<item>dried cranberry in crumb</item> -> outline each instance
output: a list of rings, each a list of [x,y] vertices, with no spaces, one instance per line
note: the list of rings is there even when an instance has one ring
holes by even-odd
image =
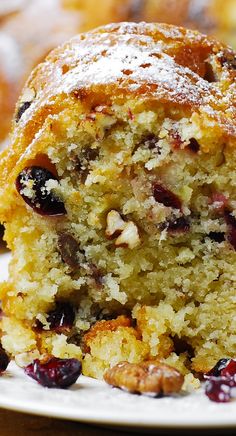
[[[180,217],[172,221],[168,221],[166,228],[168,232],[173,234],[176,233],[185,233],[189,231],[190,227],[189,221],[184,217]]]
[[[153,195],[156,201],[162,204],[167,207],[170,207],[176,209],[181,209],[181,202],[179,198],[172,192],[163,186],[157,183],[156,182],[153,186]]]
[[[232,245],[235,250],[236,250],[236,219],[228,209],[225,209],[224,215],[226,223],[227,223],[228,227],[227,238],[228,242]]]
[[[36,212],[41,215],[55,216],[62,215],[66,214],[64,203],[51,191],[47,191],[47,182],[50,180],[57,180],[57,178],[48,170],[42,167],[36,166],[26,167],[18,176],[16,180],[16,188],[19,193],[22,197],[25,202]]]
[[[58,238],[58,248],[60,252],[63,261],[73,270],[78,268],[79,267],[79,263],[78,254],[80,251],[80,247],[78,243],[74,237],[71,234],[67,233],[61,233]]]
[[[7,368],[10,361],[9,357],[8,356],[4,349],[0,346],[0,373],[4,372]]]
[[[81,374],[81,362],[78,360],[73,358],[69,359],[60,359],[55,357],[51,357],[46,363],[41,363],[39,359],[34,360],[31,364],[25,367],[25,373],[30,377],[37,381],[40,385],[51,388],[66,388],[70,386],[75,383],[77,379]]]
[[[173,129],[170,132],[170,137],[173,147],[173,148],[177,149],[181,149],[180,148],[183,143],[182,139],[180,135],[177,130]]]
[[[55,309],[52,311],[48,313],[47,320],[50,326],[50,330],[52,330],[58,333],[63,333],[61,332],[69,331],[72,327],[74,323],[75,317],[75,313],[74,309],[72,305],[68,303],[58,303]]]

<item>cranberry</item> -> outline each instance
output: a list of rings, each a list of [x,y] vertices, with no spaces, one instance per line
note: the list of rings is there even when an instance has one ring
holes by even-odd
[[[43,386],[51,388],[66,388],[74,384],[81,373],[81,362],[78,360],[73,358],[69,359],[63,359],[52,357],[45,363],[41,363],[39,359],[35,360],[25,368],[25,373],[36,381]]]
[[[79,244],[76,240],[71,234],[67,233],[61,233],[58,238],[58,247],[62,258],[65,263],[73,270],[78,268],[79,267],[79,263],[78,254],[80,252],[80,248]]]
[[[233,382],[231,380],[224,377],[211,377],[206,383],[205,388],[205,392],[209,399],[215,402],[229,402],[231,398],[231,388],[235,386]]]
[[[102,273],[95,264],[92,263],[88,266],[90,267],[91,275],[95,282],[98,288],[101,288],[103,286],[104,282],[103,275]]]
[[[213,401],[218,402],[226,402],[230,401],[233,396],[232,388],[236,388],[236,360],[232,359],[224,358],[219,360],[215,366],[204,376],[207,380],[205,387],[205,391],[207,396]]]
[[[170,207],[176,209],[181,209],[181,202],[177,195],[172,192],[163,186],[157,183],[155,183],[153,187],[153,195],[156,201],[162,204],[167,207]]]
[[[51,331],[55,331],[57,333],[65,333],[70,331],[73,326],[75,319],[75,312],[73,306],[69,303],[57,303],[56,308],[48,313],[47,316],[47,322],[49,323],[50,329]],[[38,320],[36,320],[36,325],[35,327],[36,331],[42,331],[43,329],[43,324]]]
[[[82,182],[84,183],[89,173],[90,165],[91,162],[96,160],[96,159],[99,155],[99,150],[97,149],[93,149],[88,147],[83,149],[82,149],[78,156],[76,156],[75,161],[75,169],[79,174]]]
[[[217,377],[221,375],[221,371],[225,368],[230,360],[231,359],[225,358],[221,358],[216,364],[216,365],[203,377],[208,378],[212,376]]]
[[[224,214],[225,220],[228,225],[236,228],[236,219],[232,214],[230,210],[226,208],[224,212]]]
[[[0,373],[4,372],[7,368],[9,364],[10,360],[7,354],[4,349],[0,346]]]
[[[221,214],[225,212],[225,208],[227,207],[228,200],[224,194],[217,192],[216,192],[212,194],[211,198],[209,198],[209,204],[211,204],[216,211]]]
[[[231,359],[227,361],[226,365],[222,368],[221,372],[221,376],[230,377],[235,378],[236,381],[235,375],[236,377],[236,360],[232,359]]]
[[[16,123],[18,123],[25,111],[31,106],[32,102],[29,101],[27,102],[22,103],[18,110],[16,114]]]
[[[224,214],[225,220],[228,226],[227,238],[228,242],[232,245],[235,250],[236,250],[236,220],[235,218],[228,209],[225,209]]]
[[[66,214],[66,212],[64,204],[56,195],[51,192],[47,191],[46,183],[50,180],[57,180],[55,176],[48,170],[42,167],[36,166],[26,167],[18,176],[16,180],[16,187],[19,193],[27,204],[34,209],[34,211],[41,215],[50,215],[48,216],[62,215]],[[32,182],[32,186],[28,189],[32,191],[32,195],[28,196],[24,191],[25,187],[27,190],[27,185],[30,185]]]
[[[55,309],[48,313],[47,320],[50,326],[50,330],[52,330],[58,333],[61,333],[65,331],[69,331],[72,327],[74,323],[75,319],[75,313],[74,309],[72,305],[68,303],[58,303]]]
[[[180,149],[180,148],[183,143],[182,139],[179,133],[176,129],[172,129],[170,132],[170,136],[172,144],[173,144],[173,148],[176,149]]]
[[[166,225],[167,231],[174,234],[177,233],[185,233],[189,231],[190,227],[189,221],[184,217],[180,217],[172,221],[168,221]]]

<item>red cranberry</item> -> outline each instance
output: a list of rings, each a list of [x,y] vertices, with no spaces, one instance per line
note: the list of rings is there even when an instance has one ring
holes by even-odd
[[[189,221],[184,217],[180,217],[172,221],[168,221],[166,227],[168,232],[173,234],[178,233],[185,233],[189,231],[190,227]]]
[[[67,233],[61,233],[58,238],[58,247],[62,258],[65,263],[73,270],[77,269],[79,267],[79,263],[78,254],[80,252],[80,248],[79,244],[76,240],[71,234]]]
[[[91,275],[91,276],[94,280],[98,288],[102,288],[103,284],[104,284],[104,280],[102,272],[98,268],[95,264],[91,263],[89,266],[90,267]]]
[[[181,202],[177,195],[172,192],[163,186],[157,183],[155,183],[153,187],[153,195],[156,201],[162,204],[167,207],[170,207],[174,209],[181,209]]]
[[[50,191],[49,193],[46,188],[46,182],[50,180],[57,180],[55,176],[48,170],[42,167],[36,166],[26,167],[18,176],[16,180],[16,187],[19,193],[22,197],[25,202],[36,212],[41,215],[55,216],[56,215],[62,215],[66,214],[64,203],[55,195]],[[32,197],[28,197],[23,191],[27,186],[27,182],[33,181],[32,192]]]
[[[41,363],[39,359],[34,360],[31,364],[25,367],[25,373],[30,377],[37,381],[40,385],[51,388],[66,388],[74,384],[81,373],[81,362],[78,360],[73,358],[69,359],[60,359],[55,357],[51,357],[46,363]]]
[[[4,372],[7,368],[10,362],[10,360],[7,354],[4,349],[0,346],[0,373]]]
[[[221,371],[221,376],[227,377],[231,377],[236,379],[235,377],[236,375],[236,360],[232,359],[231,359],[227,362],[226,366],[223,367]]]
[[[83,183],[84,183],[90,170],[91,162],[95,161],[96,159],[99,155],[99,150],[97,149],[92,149],[88,147],[86,148],[81,150],[80,154],[75,158],[75,169],[78,173],[82,182]]]
[[[181,149],[180,148],[183,143],[182,139],[178,131],[174,129],[173,128],[170,132],[170,136],[172,144],[173,144],[173,148],[177,149]]]
[[[207,380],[205,387],[205,391],[207,396],[213,401],[218,402],[226,402],[230,401],[233,396],[233,391],[232,389],[236,387],[236,360],[224,358],[219,360],[215,366],[204,376]]]
[[[216,192],[215,193],[214,192],[209,200],[209,204],[211,204],[216,211],[220,213],[224,213],[226,207],[227,207],[228,200],[223,193]]]
[[[236,220],[235,218],[228,209],[225,209],[224,215],[226,223],[227,223],[228,227],[227,238],[228,242],[232,245],[235,250],[236,250]]]
[[[65,331],[69,331],[72,327],[74,323],[75,319],[75,313],[74,309],[72,305],[68,303],[58,303],[54,311],[49,312],[48,315],[47,320],[50,325],[50,330],[52,330],[58,333],[61,333]]]
[[[211,377],[206,383],[205,388],[205,392],[209,399],[215,402],[229,402],[231,399],[231,388],[235,386],[234,382],[231,380],[224,377]]]
[[[47,322],[49,323],[50,329],[51,331],[55,331],[57,333],[65,333],[70,331],[73,326],[75,319],[75,312],[73,306],[69,303],[57,303],[56,308],[48,313],[47,318]],[[36,325],[35,327],[36,331],[42,331],[43,329],[43,324],[38,320],[36,320]]]

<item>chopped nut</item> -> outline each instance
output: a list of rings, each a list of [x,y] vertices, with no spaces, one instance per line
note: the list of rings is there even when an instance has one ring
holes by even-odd
[[[115,210],[112,210],[108,213],[107,218],[107,227],[105,233],[107,237],[115,237],[119,236],[122,231],[125,227],[125,222],[121,217],[119,213]]]
[[[117,239],[115,243],[116,246],[121,247],[119,246],[127,247],[131,249],[132,249],[139,245],[140,241],[140,239],[137,226],[131,221],[126,223],[123,230],[121,234]]]
[[[179,373],[179,371],[172,367],[160,361],[157,360],[153,361],[148,361],[138,364],[134,364],[126,362],[122,362],[107,370],[104,375],[104,380],[111,385],[128,391],[132,393],[137,393],[155,395],[176,393],[180,391],[184,381],[183,375]]]

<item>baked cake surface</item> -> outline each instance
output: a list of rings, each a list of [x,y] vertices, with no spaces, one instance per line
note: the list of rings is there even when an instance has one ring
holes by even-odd
[[[0,188],[0,215],[6,229],[5,238],[12,252],[8,283],[2,283],[1,293],[4,315],[2,322],[2,344],[19,364],[44,354],[60,357],[83,357],[83,373],[100,378],[108,367],[125,360],[135,363],[158,357],[179,369],[191,379],[189,371],[204,372],[211,368],[219,358],[236,355],[235,334],[236,197],[235,154],[236,137],[235,106],[235,53],[223,45],[196,32],[168,25],[122,23],[105,27],[77,36],[53,52],[31,75],[18,102],[11,146],[1,154]]]

